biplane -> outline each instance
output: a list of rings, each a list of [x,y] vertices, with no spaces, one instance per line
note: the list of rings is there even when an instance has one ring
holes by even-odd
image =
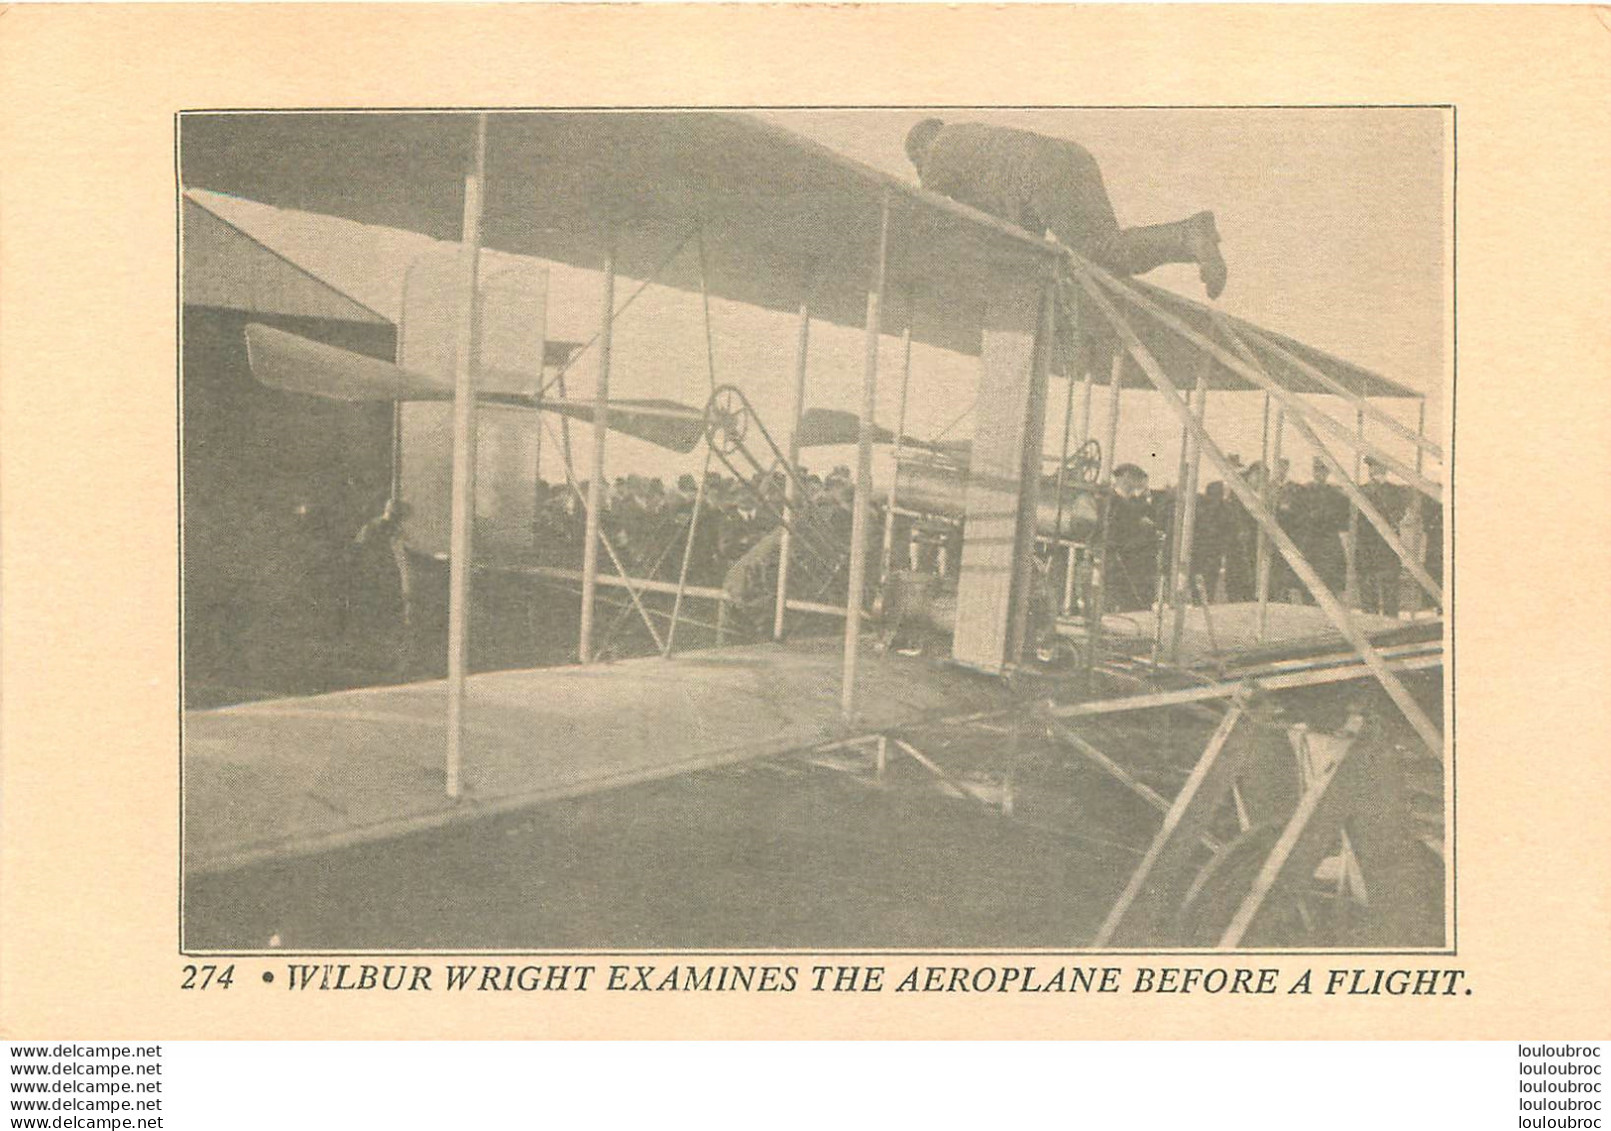
[[[1072,760],[1136,801],[1158,822],[1097,932],[1065,947],[1445,946],[1446,820],[1442,726],[1443,590],[1411,533],[1356,486],[1364,455],[1390,468],[1416,497],[1441,506],[1442,486],[1423,466],[1443,449],[1381,406],[1415,391],[1290,338],[1136,279],[1117,278],[1072,250],[849,159],[760,119],[730,112],[195,113],[182,118],[183,187],[420,234],[453,248],[407,280],[395,359],[376,358],[255,323],[243,335],[254,379],[289,394],[396,406],[394,492],[411,505],[405,539],[448,566],[447,679],[186,712],[183,861],[187,876],[213,875],[722,765],[796,754],[889,789],[914,780],[1015,821],[1057,824],[1061,794],[1046,785]],[[585,515],[576,665],[471,675],[467,658],[472,586],[477,585],[478,413],[529,413],[532,429],[586,424],[593,438],[580,467],[565,443],[566,486]],[[726,608],[733,594],[689,584],[686,556],[675,584],[632,575],[602,526],[610,433],[727,466],[741,483],[781,475],[772,579],[769,639],[677,651],[676,628],[693,600]],[[712,297],[761,308],[793,320],[792,418],[768,422],[740,385],[719,379],[713,354],[704,404],[611,394],[618,279],[650,281],[701,297],[707,350]],[[1246,480],[1206,424],[1208,395],[1220,391],[1263,393],[1273,458],[1288,427],[1313,447],[1349,498],[1352,522],[1374,528],[1433,612],[1413,622],[1366,615],[1325,582],[1277,519],[1270,490]],[[1181,429],[1180,494],[1148,632],[1105,610],[1107,527],[1123,389],[1148,389]],[[1211,605],[1191,571],[1195,504],[1204,463],[1258,526],[1260,596],[1245,605]],[[538,301],[499,302],[482,271],[495,252],[596,271],[602,288],[595,334],[555,359]],[[944,443],[906,433],[912,341],[978,360],[973,437]],[[891,533],[899,516],[948,524],[960,548],[941,601],[892,601]],[[820,323],[859,331],[864,342],[860,412],[809,408],[811,330]],[[838,534],[813,511],[800,470],[803,450],[822,443],[855,445],[850,531]],[[602,588],[624,591],[657,654],[599,663],[596,610]],[[900,420],[876,422],[882,338],[904,342]],[[901,615],[924,616],[946,637],[943,657],[880,647]],[[1265,578],[1279,560],[1313,603],[1272,603]],[[1046,450],[1053,379],[1067,384],[1060,452]],[[591,398],[568,396],[561,378],[585,354],[595,370]],[[791,633],[791,613],[833,618],[834,637]],[[896,476],[880,491],[873,481],[874,448],[888,447]],[[1050,616],[1036,603],[1059,567],[1064,589]],[[1108,397],[1105,436],[1090,434],[1096,391]],[[1350,429],[1318,397],[1355,413]]]

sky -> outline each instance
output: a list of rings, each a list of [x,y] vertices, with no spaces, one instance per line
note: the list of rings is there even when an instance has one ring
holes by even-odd
[[[1168,222],[1207,208],[1215,213],[1230,277],[1218,306],[1354,362],[1427,394],[1427,433],[1441,440],[1450,356],[1451,169],[1447,111],[1433,108],[1318,109],[774,111],[761,116],[878,169],[916,182],[901,145],[908,127],[925,116],[1011,125],[1078,141],[1096,156],[1121,226]],[[617,325],[611,392],[621,396],[677,396],[699,405],[709,387],[699,298],[652,286]],[[718,379],[742,385],[781,444],[788,433],[795,329],[789,316],[716,301],[710,311]],[[919,435],[965,437],[972,428],[967,412],[977,391],[978,360],[915,347],[906,429]],[[1125,392],[1118,460],[1141,463],[1161,485],[1176,480],[1180,428],[1152,393]],[[862,360],[859,330],[819,325],[813,331],[808,404],[855,410],[860,401]],[[1225,450],[1255,461],[1262,442],[1262,394],[1217,394],[1210,399],[1209,424]],[[609,473],[679,474],[688,469],[633,441],[612,442]],[[897,340],[886,338],[881,352],[878,421],[892,427],[899,412],[901,357]],[[1191,298],[1205,297],[1194,266],[1171,266],[1146,276]],[[1060,448],[1067,384],[1054,378],[1048,406],[1048,451]],[[1289,427],[1283,447],[1296,479],[1307,479],[1311,452]],[[827,449],[805,458],[814,471],[853,460],[849,449]],[[1099,389],[1091,413],[1092,435],[1105,430],[1105,398]],[[1418,404],[1387,402],[1393,414],[1414,428]],[[582,364],[574,388],[591,389],[592,376]],[[1318,401],[1352,426],[1353,413]],[[1429,460],[1426,474],[1441,479],[1441,467]],[[559,473],[545,454],[545,476]],[[875,472],[887,476],[887,454]]]

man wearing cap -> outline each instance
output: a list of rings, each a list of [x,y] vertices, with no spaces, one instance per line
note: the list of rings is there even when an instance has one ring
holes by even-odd
[[[1222,292],[1227,276],[1213,214],[1207,210],[1176,222],[1133,228],[1120,228],[1095,159],[1080,144],[1023,130],[975,123],[945,124],[940,118],[926,118],[911,129],[905,140],[906,154],[917,170],[922,186],[1040,235],[1049,231],[1059,242],[1122,276],[1142,274],[1167,263],[1195,263],[1211,300]]]
[[[1355,556],[1362,610],[1396,618],[1399,612],[1399,586],[1401,563],[1393,550],[1369,522],[1362,520],[1358,524],[1358,544]],[[1407,510],[1405,489],[1388,481],[1386,467],[1372,455],[1365,458],[1368,480],[1359,490],[1395,530]]]
[[[1160,527],[1148,485],[1148,474],[1139,466],[1127,463],[1115,468],[1112,473],[1113,493],[1108,501],[1111,509],[1107,526],[1107,550],[1105,564],[1106,589],[1105,606],[1112,611],[1121,612],[1145,610],[1153,605],[1158,576],[1158,553],[1160,542]]]

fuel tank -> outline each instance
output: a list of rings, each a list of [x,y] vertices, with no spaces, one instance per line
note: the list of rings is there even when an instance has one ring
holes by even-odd
[[[968,472],[966,465],[948,459],[919,457],[901,459],[896,472],[896,501],[899,508],[961,520],[965,513],[964,502]],[[1043,480],[1039,491],[1038,532],[1042,537],[1084,542],[1092,541],[1098,535],[1099,515],[1096,499],[1090,488],[1065,483],[1060,532],[1055,480]]]

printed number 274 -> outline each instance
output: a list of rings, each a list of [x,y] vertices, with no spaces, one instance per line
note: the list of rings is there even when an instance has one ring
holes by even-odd
[[[205,989],[214,986],[224,989],[231,987],[234,976],[234,967],[232,963],[221,970],[215,965],[209,964],[200,966],[189,965],[183,966],[184,976],[181,986],[181,990]]]

